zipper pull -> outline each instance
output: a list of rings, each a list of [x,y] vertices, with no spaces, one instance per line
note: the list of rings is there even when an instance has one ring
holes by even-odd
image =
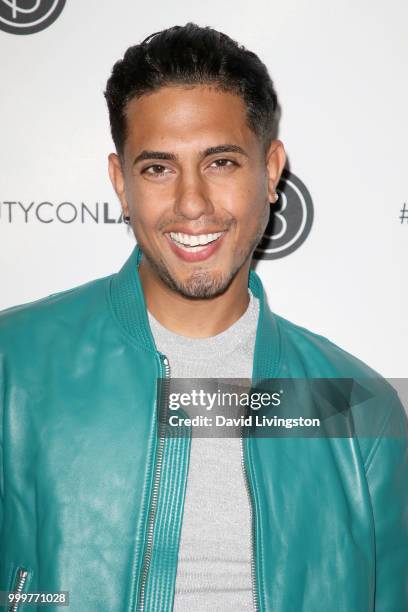
[[[169,360],[167,356],[161,353],[160,354],[160,358],[165,369],[165,378],[170,378],[170,365]]]
[[[16,575],[15,584],[13,594],[21,594],[23,590],[24,585],[28,576],[28,570],[20,567]],[[20,605],[20,601],[15,601],[8,607],[8,612],[17,612]]]

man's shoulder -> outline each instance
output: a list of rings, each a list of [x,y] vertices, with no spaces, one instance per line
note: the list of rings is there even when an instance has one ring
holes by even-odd
[[[37,334],[47,333],[64,328],[68,331],[73,326],[81,326],[83,321],[106,311],[106,292],[108,288],[109,282],[113,275],[93,279],[85,283],[49,295],[33,301],[16,305],[0,311],[0,347],[10,339],[14,342],[21,336],[28,340]]]
[[[337,344],[328,337],[293,322],[279,315],[274,314],[279,327],[282,345],[282,352],[287,362],[301,362],[305,375],[313,377],[359,377],[378,378],[382,376],[365,362]],[[285,368],[285,360],[281,366]]]
[[[356,431],[363,437],[376,437],[383,435],[403,436],[408,434],[407,416],[398,394],[391,382],[366,363],[326,337],[275,314],[280,332],[282,349],[281,353],[280,376],[310,379],[346,379],[344,382],[333,385],[344,392],[353,390],[353,415]],[[367,456],[371,446],[369,442],[360,443],[365,449]],[[384,429],[387,422],[388,430]]]

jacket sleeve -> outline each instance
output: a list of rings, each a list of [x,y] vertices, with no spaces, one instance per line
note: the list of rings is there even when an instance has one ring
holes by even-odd
[[[4,376],[2,360],[0,354],[0,539],[2,535],[3,525],[4,499],[4,475],[3,452],[3,441],[4,407]],[[1,539],[0,541],[0,551],[1,549]]]
[[[366,474],[371,497],[375,528],[376,572],[375,612],[406,612],[408,608],[408,425],[406,413],[396,393],[390,400],[390,410],[382,434],[375,442],[366,463]]]

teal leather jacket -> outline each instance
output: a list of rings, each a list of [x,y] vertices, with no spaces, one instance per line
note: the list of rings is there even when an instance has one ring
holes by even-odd
[[[172,610],[190,445],[190,438],[157,438],[157,378],[169,376],[172,367],[154,345],[138,271],[142,251],[137,247],[117,274],[0,313],[1,515],[0,590],[51,593],[69,590],[70,610],[77,612],[164,612]],[[385,380],[379,397],[382,404],[378,437],[319,437],[243,438],[243,466],[251,502],[253,523],[253,604],[259,612],[408,612],[408,469],[407,436],[387,436],[390,414],[397,415],[399,431],[406,431],[406,417],[396,394]],[[253,381],[277,377],[379,377],[357,359],[324,338],[270,312],[259,276],[251,269],[248,282],[260,305],[253,369]],[[16,610],[37,610],[37,606],[19,606]],[[65,610],[55,604],[47,609]]]

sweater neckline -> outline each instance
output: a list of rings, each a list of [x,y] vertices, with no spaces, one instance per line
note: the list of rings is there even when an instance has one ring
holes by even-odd
[[[153,336],[160,338],[160,346],[164,353],[171,353],[182,360],[198,359],[202,360],[213,358],[215,354],[219,355],[226,355],[237,349],[239,345],[245,342],[251,334],[256,332],[259,307],[259,302],[250,289],[248,291],[250,300],[246,311],[233,324],[223,331],[216,335],[204,338],[197,338],[180,335],[170,330],[164,326],[148,311],[148,317]]]

